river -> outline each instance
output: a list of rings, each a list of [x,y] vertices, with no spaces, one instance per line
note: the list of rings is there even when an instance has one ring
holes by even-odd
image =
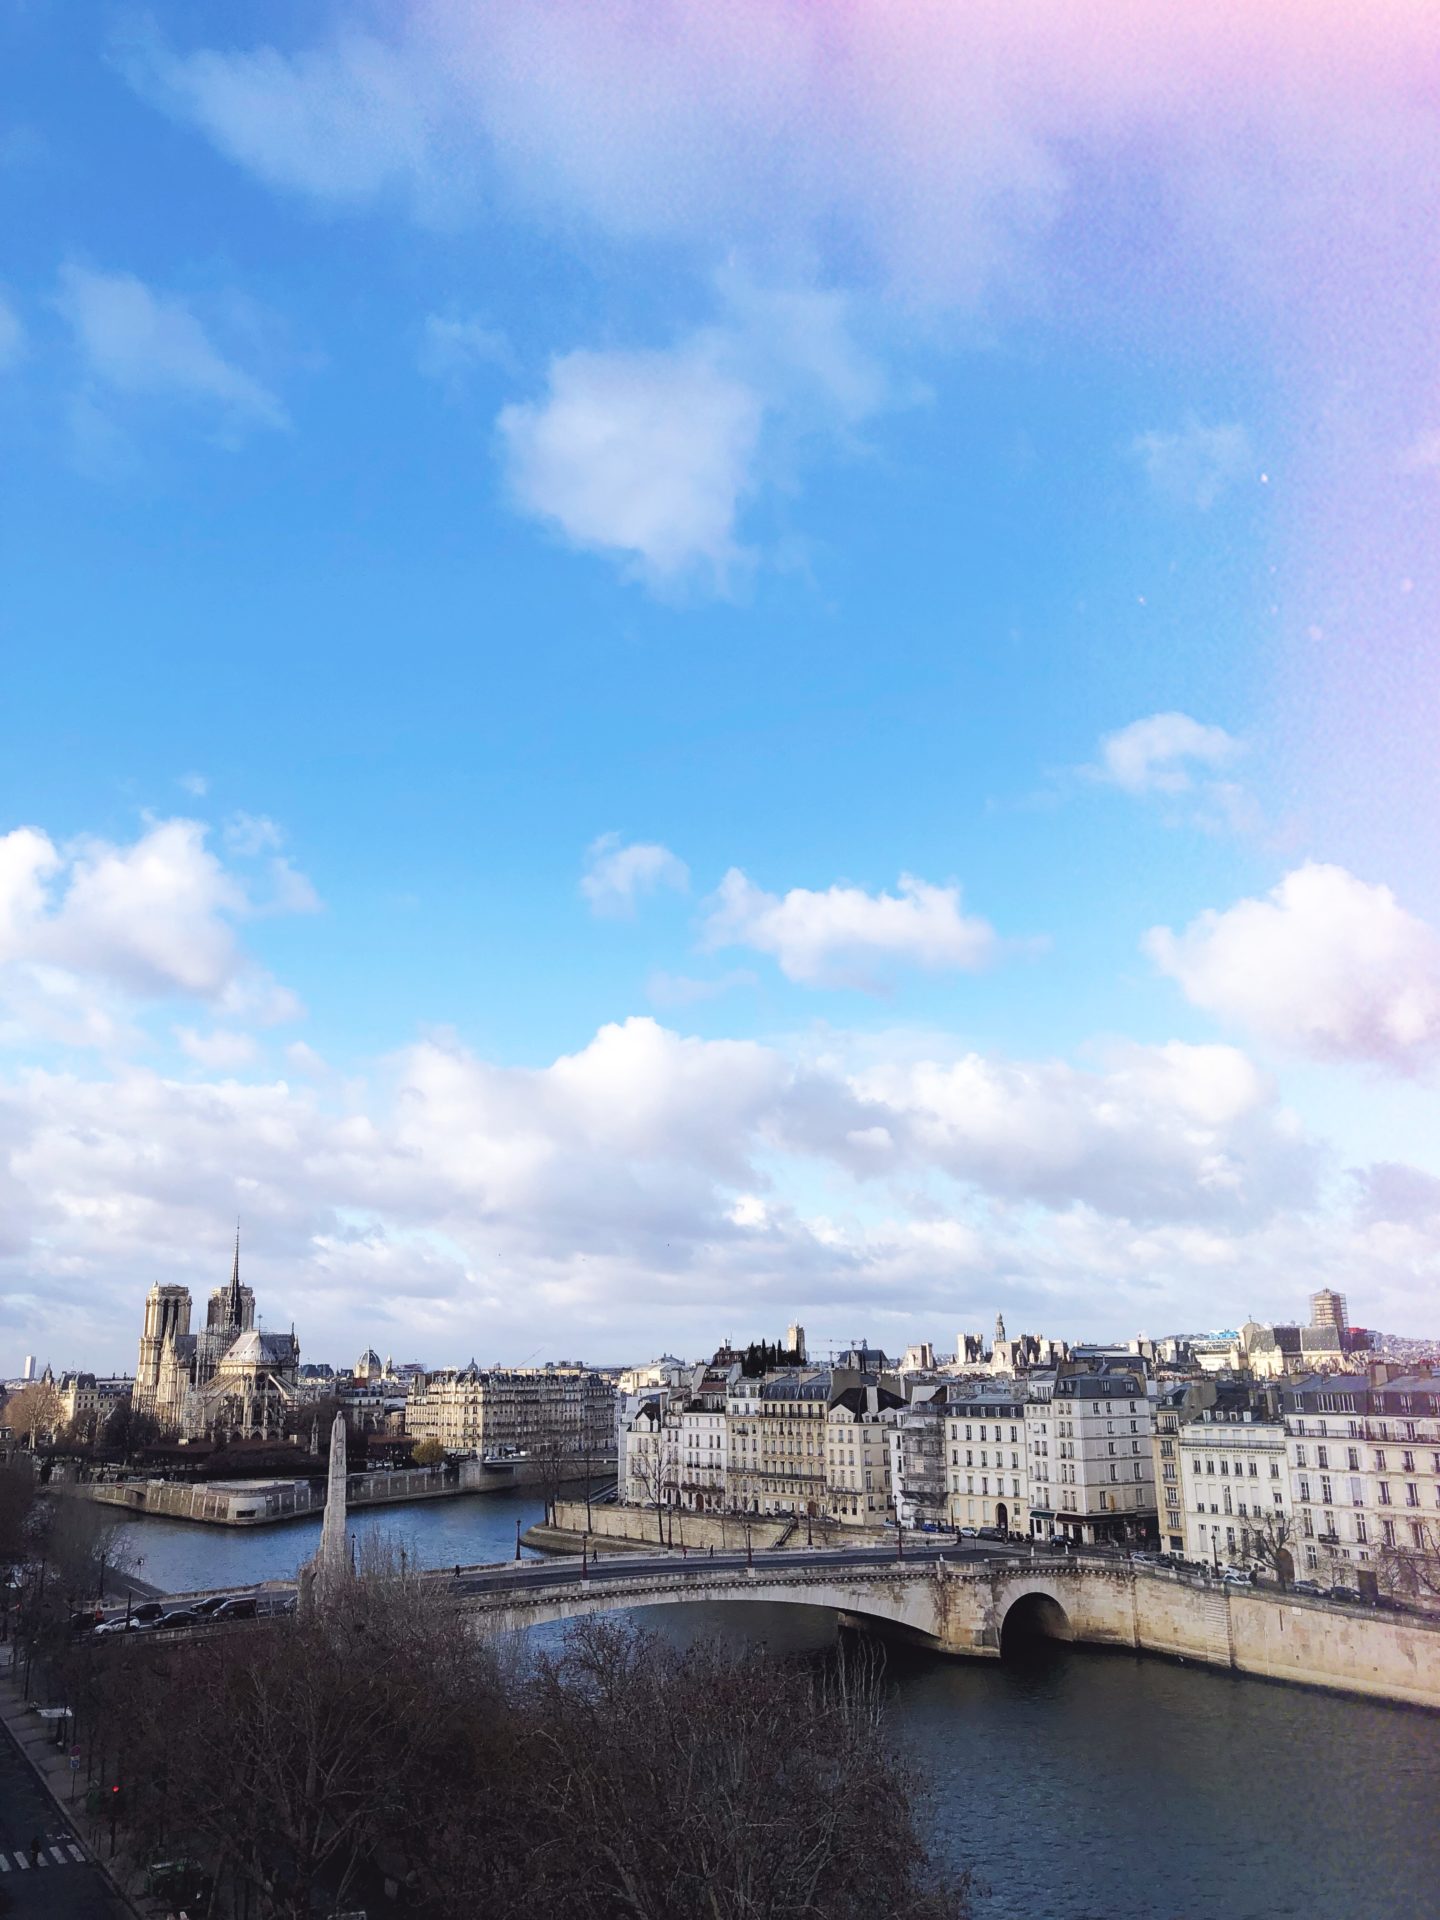
[[[1017,1664],[951,1660],[892,1646],[886,1649],[896,1732],[918,1756],[934,1793],[926,1814],[944,1854],[981,1877],[976,1920],[1433,1920],[1440,1911],[1440,1717],[1116,1652],[1042,1649]],[[319,1521],[236,1532],[147,1518],[121,1530],[147,1581],[174,1591],[288,1575],[315,1549]],[[520,1527],[539,1516],[539,1502],[525,1495],[488,1495],[355,1515],[351,1533],[388,1536],[418,1564],[444,1565],[510,1558]],[[713,1633],[794,1651],[825,1646],[835,1636],[832,1616],[810,1608],[695,1605],[638,1612],[635,1617],[670,1637]]]

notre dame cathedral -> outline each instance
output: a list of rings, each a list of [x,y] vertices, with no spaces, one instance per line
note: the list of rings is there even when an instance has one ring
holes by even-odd
[[[256,1329],[254,1291],[240,1282],[238,1230],[230,1285],[216,1288],[210,1296],[205,1329],[190,1332],[191,1295],[185,1286],[154,1284],[148,1292],[133,1395],[135,1410],[153,1415],[163,1428],[194,1438],[271,1438],[282,1433],[285,1414],[297,1399],[298,1343],[293,1332],[277,1334]]]

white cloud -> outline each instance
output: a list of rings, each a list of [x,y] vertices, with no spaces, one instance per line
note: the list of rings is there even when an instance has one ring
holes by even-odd
[[[252,429],[284,429],[289,423],[284,407],[268,387],[224,356],[185,300],[155,292],[132,273],[95,271],[72,262],[61,268],[58,306],[69,325],[85,371],[92,380],[115,394],[169,400],[196,405],[215,419],[225,435],[233,436]]]
[[[739,869],[730,869],[710,903],[702,937],[708,949],[742,946],[773,955],[788,979],[810,986],[859,986],[871,991],[896,965],[932,970],[976,970],[994,961],[1000,942],[988,921],[963,914],[958,886],[938,887],[908,874],[901,876],[897,893],[869,893],[858,887],[836,884],[821,892],[798,887],[779,897],[758,887]]]
[[[229,816],[224,823],[223,835],[226,846],[231,852],[244,857],[252,857],[267,851],[278,850],[284,843],[284,833],[275,821],[266,816],[237,811]]]
[[[1310,863],[1287,874],[1265,899],[1247,899],[1222,912],[1206,911],[1180,933],[1158,926],[1146,935],[1144,946],[1161,971],[1176,979],[1191,1002],[1287,1051],[1322,1060],[1367,1062],[1407,1073],[1428,1069],[1440,1052],[1440,939],[1430,927],[1401,906],[1388,887],[1366,883],[1338,866]]]
[[[1,1321],[19,1296],[45,1296],[33,1317],[60,1328],[84,1298],[96,1339],[130,1346],[141,1304],[136,1272],[208,1283],[207,1246],[223,1276],[225,1223],[244,1210],[263,1312],[297,1322],[308,1353],[347,1351],[401,1300],[433,1361],[467,1357],[482,1318],[494,1351],[515,1359],[545,1341],[621,1360],[665,1342],[698,1349],[793,1302],[888,1316],[931,1337],[994,1299],[995,1273],[1005,1274],[1002,1305],[1053,1331],[1203,1323],[1246,1308],[1285,1310],[1298,1286],[1357,1251],[1342,1225],[1314,1227],[1316,1151],[1243,1055],[1228,1047],[1121,1047],[1098,1069],[966,1055],[846,1069],[843,1037],[824,1063],[751,1042],[700,1041],[635,1018],[601,1028],[584,1048],[539,1067],[497,1066],[451,1043],[410,1046],[363,1082],[190,1082],[125,1068],[99,1081],[34,1071],[0,1083],[0,1174],[8,1239],[0,1257]],[[1359,1264],[1376,1300],[1394,1301],[1434,1265],[1434,1247],[1376,1231]]]
[[[1420,474],[1440,471],[1440,427],[1420,433],[1402,452],[1399,462],[1400,470],[1408,474]]]
[[[674,974],[659,970],[652,973],[646,982],[646,995],[653,1005],[663,1008],[677,1008],[715,1000],[739,988],[752,988],[758,985],[758,976],[750,969],[732,969],[716,977],[702,978]]]
[[[1235,423],[1207,426],[1193,415],[1176,431],[1153,430],[1138,435],[1129,448],[1157,490],[1179,503],[1208,510],[1231,485],[1256,468],[1255,456],[1245,427]]]
[[[1219,726],[1201,724],[1183,712],[1169,711],[1145,717],[1103,737],[1100,746],[1100,762],[1091,774],[1136,796],[1155,794],[1172,795],[1192,792],[1196,786],[1195,769],[1214,770],[1229,765],[1243,750],[1242,743]]]
[[[436,150],[444,126],[444,77],[420,57],[364,34],[347,32],[327,47],[286,56],[267,46],[250,53],[201,51],[185,57],[172,56],[157,38],[128,47],[120,57],[123,70],[140,91],[201,128],[221,151],[271,185],[294,189],[323,201],[356,203],[401,186],[423,207],[432,206],[442,190],[443,156]]]
[[[431,313],[424,321],[418,361],[419,370],[425,377],[454,385],[480,365],[489,365],[505,368],[512,364],[513,356],[504,334],[475,316]]]
[[[26,349],[25,329],[17,312],[11,302],[0,292],[0,373],[18,364],[23,357]]]
[[[670,352],[572,352],[551,361],[545,398],[503,408],[498,422],[510,490],[519,508],[551,523],[579,547],[620,553],[654,584],[672,584],[694,574],[722,590],[744,557],[735,537],[740,501],[751,486],[763,409],[758,393],[723,367],[714,344],[703,336]]]
[[[288,857],[276,857],[269,862],[272,893],[256,910],[271,914],[311,914],[322,911],[322,902],[310,878],[299,870]]]
[[[174,1032],[183,1052],[201,1068],[213,1071],[234,1071],[250,1063],[256,1056],[256,1043],[251,1035],[218,1028],[204,1034],[190,1027],[177,1027]]]
[[[209,779],[199,772],[191,771],[178,777],[177,784],[187,793],[196,798],[204,798],[209,792]]]
[[[580,882],[580,891],[598,916],[627,917],[633,914],[638,898],[663,886],[681,892],[688,890],[690,875],[685,862],[660,843],[623,842],[618,834],[608,833],[596,838],[587,851],[587,868]]]
[[[1281,1200],[1304,1203],[1314,1185],[1313,1155],[1295,1120],[1277,1107],[1273,1091],[1243,1054],[1230,1047],[1169,1045],[1117,1047],[1104,1072],[1084,1071],[1062,1061],[1013,1061],[968,1054],[952,1062],[923,1060],[904,1067],[874,1066],[853,1077],[856,1094],[890,1112],[889,1126],[902,1159],[935,1166],[990,1193],[1062,1207],[1078,1203],[1118,1217],[1142,1220],[1263,1216]]]
[[[241,881],[210,851],[203,823],[177,818],[153,823],[129,846],[86,837],[60,849],[40,830],[24,826],[0,837],[0,998],[12,1013],[23,1007],[37,1034],[72,1044],[118,1045],[135,1037],[126,1003],[183,996],[266,1022],[296,1017],[299,1002],[248,959],[237,938],[236,924],[258,911],[307,911],[317,905],[308,881],[288,867],[275,877],[275,897],[258,910]]]

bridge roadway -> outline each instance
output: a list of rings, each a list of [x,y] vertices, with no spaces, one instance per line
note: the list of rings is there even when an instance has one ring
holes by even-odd
[[[1157,1567],[1117,1554],[937,1540],[904,1548],[851,1546],[743,1552],[625,1554],[432,1570],[428,1576],[454,1595],[477,1632],[501,1633],[606,1611],[703,1601],[806,1605],[829,1609],[847,1624],[897,1633],[935,1650],[995,1659],[1013,1631],[1166,1655],[1235,1670],[1440,1709],[1440,1619],[1344,1605],[1265,1587],[1225,1586],[1201,1575]],[[292,1584],[268,1583],[252,1591],[263,1615],[291,1605]],[[222,1626],[177,1630],[207,1637]],[[182,1606],[187,1596],[170,1595],[170,1607]]]

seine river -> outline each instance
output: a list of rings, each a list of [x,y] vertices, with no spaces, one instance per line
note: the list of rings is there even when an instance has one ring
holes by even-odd
[[[896,1736],[910,1743],[934,1789],[928,1816],[945,1853],[981,1877],[976,1920],[1435,1920],[1440,1910],[1440,1717],[1110,1652],[1059,1651],[1015,1665],[947,1660],[893,1647],[886,1650]],[[315,1548],[318,1520],[243,1533],[148,1518],[122,1528],[142,1577],[170,1591],[289,1575]],[[474,1563],[513,1556],[517,1529],[538,1516],[537,1500],[493,1494],[355,1516],[352,1533],[387,1535],[422,1564]],[[778,1650],[822,1648],[834,1635],[830,1616],[815,1609],[736,1606],[668,1607],[637,1616],[666,1635],[762,1639]]]

